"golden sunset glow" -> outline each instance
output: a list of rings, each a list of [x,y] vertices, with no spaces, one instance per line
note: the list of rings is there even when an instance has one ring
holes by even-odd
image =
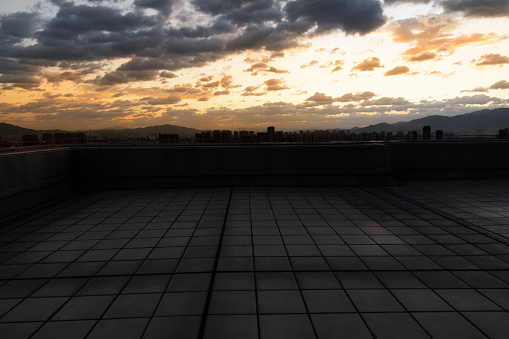
[[[358,1],[324,0],[310,1],[246,0],[238,1],[178,0],[72,1],[46,0],[42,2],[24,1],[0,5],[0,121],[29,128],[78,130],[121,126],[130,128],[162,124],[171,124],[202,129],[262,129],[272,124],[283,130],[345,128],[387,122],[405,121],[434,114],[453,115],[479,110],[509,106],[509,6],[506,1],[491,0],[479,5],[474,1],[458,0]]]

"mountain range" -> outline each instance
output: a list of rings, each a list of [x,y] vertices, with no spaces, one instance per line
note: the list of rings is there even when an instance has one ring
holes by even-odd
[[[383,123],[361,127],[356,127],[349,130],[352,132],[358,133],[365,132],[394,132],[401,131],[405,132],[414,130],[421,131],[424,126],[430,126],[432,131],[441,130],[445,132],[474,132],[482,130],[486,133],[497,131],[502,128],[509,127],[509,108],[500,108],[491,110],[483,110],[449,117],[440,115],[434,115],[412,120],[407,122],[400,122],[392,124]],[[197,129],[166,124],[141,128],[116,128],[86,131],[82,132],[97,134],[109,134],[124,135],[132,137],[138,136],[143,137],[151,134],[166,133],[175,133],[182,137],[194,136],[194,134],[201,131]],[[0,135],[8,136],[13,136],[27,134],[35,134],[68,132],[60,130],[39,130],[29,129],[5,123],[0,123]]]
[[[424,126],[430,126],[432,131],[441,130],[445,132],[474,132],[482,130],[486,133],[500,130],[498,129],[509,127],[509,108],[500,108],[498,109],[477,111],[469,113],[454,116],[450,116],[433,115],[422,118],[416,119],[406,122],[400,122],[392,124],[383,123],[361,127],[356,127],[349,130],[352,132],[358,133],[365,132],[379,132],[383,131],[388,132],[393,132],[402,131],[404,132],[416,130],[421,132]]]
[[[127,128],[117,128],[80,131],[89,134],[89,133],[96,134],[109,134],[124,135],[132,137],[136,137],[138,136],[143,137],[152,134],[166,133],[177,134],[180,136],[194,136],[195,133],[200,132],[200,130],[196,129],[167,124],[165,125],[160,125],[141,128],[135,128],[131,129]],[[29,129],[5,123],[0,123],[0,135],[18,136],[19,135],[30,134],[57,133],[65,133],[70,131],[56,130],[39,130]]]

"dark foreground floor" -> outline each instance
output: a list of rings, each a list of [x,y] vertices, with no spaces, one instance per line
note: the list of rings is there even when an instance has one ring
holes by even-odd
[[[408,183],[404,186],[383,188],[226,188],[123,190],[99,192],[41,218],[0,235],[0,338],[314,338],[508,338],[509,329],[509,180]]]

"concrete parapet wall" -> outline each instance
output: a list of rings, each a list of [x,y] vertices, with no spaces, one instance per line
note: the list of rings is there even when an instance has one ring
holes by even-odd
[[[391,167],[397,179],[405,180],[428,179],[449,179],[497,177],[509,177],[509,142],[499,141],[490,141],[486,142],[404,142],[391,144]]]
[[[72,192],[76,189],[73,170],[73,149],[64,149],[62,150],[49,150],[45,151],[13,153],[0,155],[0,219],[8,215],[11,215],[33,207],[42,203]]]
[[[497,177],[509,177],[509,142],[498,141],[494,142],[407,142],[383,144],[344,144],[288,145],[263,144],[251,145],[164,146],[156,147],[92,147],[5,154],[0,156],[0,220],[43,203],[52,201],[80,189],[198,186],[224,185],[309,186],[382,185],[393,184],[398,180],[476,178]]]
[[[296,185],[317,184],[331,180],[330,184],[355,183],[360,184],[365,177],[372,179],[378,176],[390,176],[390,147],[381,145],[281,145],[211,146],[184,146],[141,148],[90,148],[77,150],[77,174],[82,185],[90,186],[100,182],[118,187],[151,186],[206,185],[208,181],[211,185],[243,185],[267,182]]]

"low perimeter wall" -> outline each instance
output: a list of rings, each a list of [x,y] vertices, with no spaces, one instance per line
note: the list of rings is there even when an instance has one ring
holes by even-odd
[[[482,178],[509,177],[509,141],[487,141],[483,142],[412,142],[390,144],[391,152],[391,168],[396,180],[449,179]]]
[[[51,150],[31,152],[25,152],[4,154],[0,155],[0,222],[4,217],[18,213],[34,207],[46,202],[50,202],[61,197],[75,192],[77,188],[75,181],[75,173],[73,163],[73,149],[61,149],[59,150]]]
[[[92,147],[6,154],[0,155],[0,222],[4,218],[83,189],[235,185],[350,186],[355,185],[389,185],[401,180],[509,177],[509,142],[408,142],[384,144],[255,145],[234,145],[126,147]]]
[[[261,145],[231,146],[186,146],[139,148],[92,148],[76,150],[76,171],[80,185],[84,187],[159,187],[221,185],[337,185],[382,184],[391,179],[390,147],[382,145],[317,145]]]

